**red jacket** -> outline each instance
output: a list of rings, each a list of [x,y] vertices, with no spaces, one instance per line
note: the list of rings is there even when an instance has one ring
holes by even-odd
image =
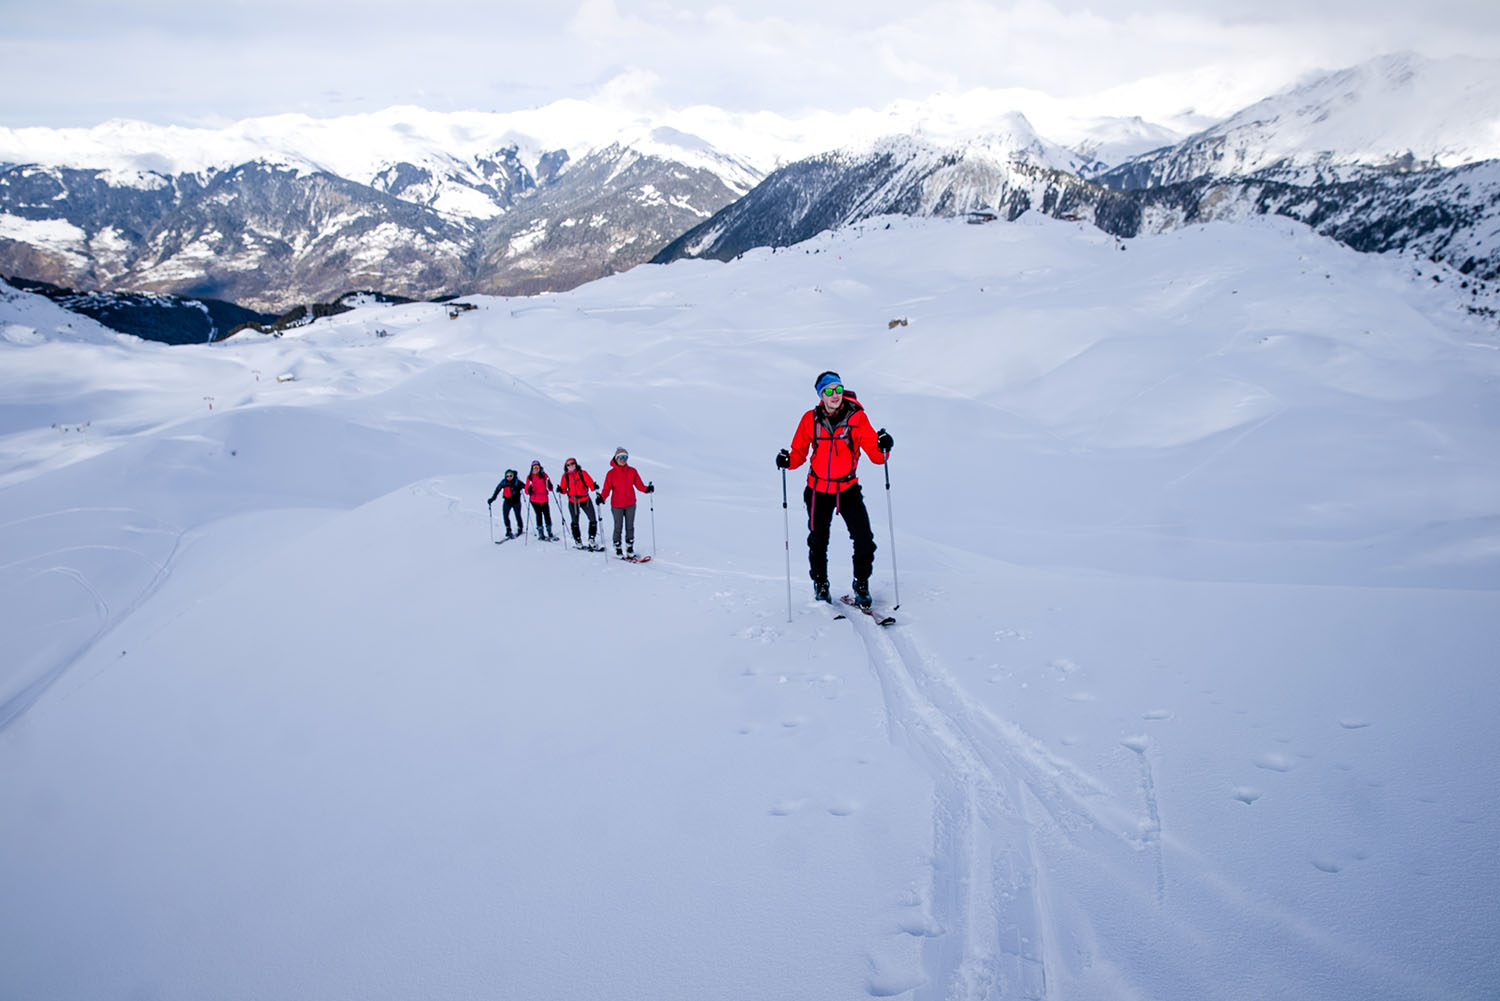
[[[635,489],[645,490],[646,485],[641,479],[637,470],[627,464],[623,466],[612,462],[610,468],[604,479],[601,496],[610,501],[610,507],[623,508],[634,506],[636,502]]]
[[[558,488],[572,501],[579,502],[586,501],[595,487],[595,482],[586,471],[579,467],[574,470],[564,472]]]
[[[544,472],[530,474],[525,483],[528,496],[533,503],[542,504],[547,503],[552,486],[552,481]]]
[[[805,462],[809,463],[808,486],[818,492],[839,493],[858,482],[856,472],[861,448],[875,464],[883,464],[887,458],[876,445],[876,435],[862,407],[847,390],[839,410],[830,417],[821,403],[805,414],[797,427],[790,450],[791,458],[789,468],[798,468]]]

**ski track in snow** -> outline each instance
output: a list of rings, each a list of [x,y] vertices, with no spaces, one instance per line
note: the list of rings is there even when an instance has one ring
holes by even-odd
[[[1048,998],[1048,969],[1058,963],[1039,834],[1043,829],[1075,833],[1109,831],[1121,842],[1152,840],[1156,832],[1129,835],[1116,818],[1105,817],[1105,791],[1099,784],[1049,753],[1016,726],[1000,720],[964,693],[950,675],[911,638],[857,618],[870,663],[882,689],[892,740],[907,747],[929,770],[935,785],[933,880],[924,904],[931,915],[908,924],[905,931],[928,939],[923,953],[928,981],[912,994],[919,1001],[1003,997]],[[886,993],[873,983],[870,992],[878,997]]]
[[[62,548],[5,565],[0,570],[15,569],[25,563],[35,563],[54,559],[67,553],[89,550],[104,550],[124,553],[144,561],[152,568],[152,576],[124,607],[115,612],[108,601],[85,572],[68,565],[49,566],[31,573],[32,580],[49,575],[57,575],[71,581],[87,594],[95,610],[97,625],[93,632],[66,655],[57,659],[35,676],[22,682],[16,691],[0,704],[0,734],[4,732],[23,715],[107,634],[144,604],[167,579],[187,531],[175,528],[170,549],[160,562],[132,549],[117,546],[83,545]],[[69,514],[77,511],[63,511],[56,514]]]
[[[1387,983],[1402,984],[1416,997],[1428,989],[1406,970],[1343,943],[1300,918],[1257,900],[1212,872],[1212,866],[1189,845],[1165,835],[1148,735],[1128,736],[1120,742],[1138,758],[1140,803],[1124,803],[1097,780],[967,694],[907,623],[887,629],[861,616],[848,616],[863,643],[870,668],[882,691],[888,739],[908,752],[930,774],[934,789],[931,884],[904,903],[913,909],[901,931],[923,939],[924,983],[872,976],[867,991],[876,998],[910,993],[914,1001],[984,1001],[1004,998],[1047,999],[1074,995],[1079,964],[1106,978],[1113,997],[1149,997],[1149,988],[1131,984],[1129,972],[1111,967],[1101,940],[1076,902],[1052,883],[1083,864],[1142,908],[1164,909],[1168,903],[1168,849],[1204,878],[1204,894],[1227,925],[1256,927],[1335,969],[1378,971]],[[1240,786],[1233,797],[1248,805],[1260,796],[1259,790]],[[1337,863],[1315,858],[1314,867],[1336,873]],[[1278,772],[1288,767],[1279,760],[1255,763]],[[1148,721],[1172,715],[1160,709],[1146,714]]]

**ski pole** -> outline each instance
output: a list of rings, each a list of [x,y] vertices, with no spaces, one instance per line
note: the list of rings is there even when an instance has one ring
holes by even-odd
[[[523,546],[529,546],[529,524],[531,512],[530,509],[532,506],[528,495],[523,512]]]
[[[890,451],[884,451],[886,461],[883,465],[885,480],[885,487],[888,511],[888,518],[891,554],[892,559],[894,598],[893,609],[900,609],[899,588],[899,580],[894,543],[894,527],[893,510],[890,492],[889,461]]]
[[[788,498],[787,477],[787,472],[784,468],[782,472],[783,486],[783,500],[786,574],[788,611],[788,622],[792,621],[792,583],[790,565],[790,544]]]
[[[654,558],[657,552],[654,513],[654,486],[650,480],[647,486],[651,488],[648,492],[648,506],[651,517],[652,543],[652,553]]]
[[[569,526],[566,517],[562,516],[563,501],[560,487],[556,492],[558,497],[558,501],[560,512],[560,520],[564,520],[564,537],[565,549],[569,548],[567,540],[569,533]]]
[[[487,505],[489,512],[489,531],[490,541],[494,543],[493,512],[492,501]]]

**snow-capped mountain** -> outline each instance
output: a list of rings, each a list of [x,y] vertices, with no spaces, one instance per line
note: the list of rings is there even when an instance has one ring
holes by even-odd
[[[409,108],[323,121],[293,115],[247,121],[225,130],[187,129],[115,121],[90,130],[0,129],[0,271],[80,289],[134,290],[225,298],[270,312],[368,287],[415,299],[478,291],[500,293],[564,288],[640,263],[679,233],[747,191],[762,176],[755,167],[682,130],[617,118],[579,102],[565,102],[542,113],[438,115]]]
[[[613,144],[573,162],[563,149],[529,157],[516,145],[467,161],[435,157],[384,164],[372,177],[357,179],[309,166],[260,160],[178,174],[135,169],[28,165],[0,167],[0,271],[74,288],[136,290],[222,298],[272,312],[366,287],[416,299],[478,291],[501,293],[564,288],[640,263],[676,234],[747,191],[756,176],[750,167],[683,139],[647,135],[639,147]]]
[[[1087,146],[1060,158],[1013,139],[1000,154],[979,144],[940,148],[909,139],[892,140],[873,150],[848,150],[795,163],[774,172],[759,187],[661,251],[658,263],[682,257],[732,258],[753,247],[790,245],[825,230],[885,213],[942,216],[986,208],[1011,220],[1031,208],[1056,217],[1088,220],[1115,236],[1128,237],[1189,224],[1271,213],[1289,216],[1362,251],[1408,250],[1447,261],[1464,273],[1489,280],[1500,275],[1500,61],[1461,59],[1434,62],[1407,55],[1388,57],[1319,78],[1243,111],[1222,125],[1168,148],[1140,156],[1098,176]],[[1138,140],[1152,135],[1143,122],[1132,131]]]
[[[1126,118],[1099,118],[1088,122],[1079,137],[1068,147],[1087,162],[1079,172],[1081,176],[1090,179],[1131,159],[1174,145],[1184,137],[1168,127],[1147,121],[1137,115]]]
[[[1012,115],[1008,130],[954,146],[938,146],[911,136],[891,136],[863,148],[840,150],[779,168],[749,194],[669,244],[653,259],[658,264],[682,257],[729,259],[755,246],[784,246],[800,242],[822,231],[884,214],[952,216],[977,211],[1014,218],[1032,207],[1062,217],[1092,203],[1097,191],[1077,175],[1090,161],[1037,136],[1022,115]]]
[[[1241,111],[1225,121],[1169,147],[1134,159],[1102,175],[1102,183],[1126,189],[1177,183],[1207,177],[1262,177],[1300,185],[1349,181],[1377,172],[1396,172],[1451,167],[1500,157],[1500,60],[1461,58],[1434,60],[1407,53],[1381,57],[1348,69],[1317,76]]]
[[[983,91],[797,120],[697,107],[647,118],[575,100],[510,114],[436,114],[409,107],[325,121],[294,115],[252,120],[221,130],[166,128],[116,121],[88,130],[0,129],[0,272],[86,290],[135,290],[227,299],[269,312],[367,287],[414,299],[475,292],[520,293],[560,290],[643,262],[687,256],[732,257],[753,246],[781,246],[877,214],[946,215],[982,210],[1011,220],[1027,210],[1090,221],[1116,236],[1259,211],[1291,215],[1356,246],[1452,255],[1482,276],[1500,273],[1486,171],[1444,172],[1500,156],[1500,60],[1431,60],[1409,55],[1390,56],[1305,81],[1185,140],[1163,126],[1138,119],[1045,115],[1071,145],[1044,140],[1026,117],[997,103],[1013,95]]]

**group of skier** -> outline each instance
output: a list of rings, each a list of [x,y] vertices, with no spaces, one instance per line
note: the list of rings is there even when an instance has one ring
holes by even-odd
[[[819,402],[801,417],[789,448],[778,451],[775,465],[783,470],[809,466],[803,497],[808,516],[809,573],[817,600],[831,601],[827,552],[833,515],[842,517],[853,545],[853,602],[866,610],[872,603],[869,587],[877,547],[856,473],[861,450],[875,464],[885,464],[894,441],[886,429],[875,430],[861,404],[836,372],[826,370],[814,380]],[[617,448],[601,487],[572,457],[566,460],[561,480],[556,486],[537,459],[523,482],[515,470],[508,470],[489,499],[491,509],[496,498],[503,497],[502,514],[508,539],[526,532],[521,506],[523,496],[531,501],[538,538],[555,541],[549,499],[554,491],[568,503],[573,541],[581,548],[598,551],[596,504],[602,506],[608,498],[613,519],[613,542],[616,556],[633,557],[636,490],[653,493],[654,485],[643,482],[624,448]],[[588,535],[584,543],[579,515],[587,515]],[[511,530],[511,514],[516,516],[516,529]]]
[[[557,542],[553,529],[550,499],[554,492],[568,505],[572,538],[577,547],[597,551],[603,548],[597,541],[598,517],[596,503],[601,509],[608,500],[613,520],[613,542],[616,556],[634,557],[636,490],[654,493],[654,485],[644,482],[636,469],[629,465],[629,452],[623,446],[615,451],[601,486],[572,456],[566,459],[561,480],[555,485],[539,460],[532,460],[528,474],[523,481],[516,470],[508,469],[487,501],[492,513],[495,499],[501,498],[506,540],[527,532],[522,506],[523,497],[531,503],[538,539]],[[581,532],[581,515],[586,515],[588,527],[586,543]],[[512,514],[515,518],[515,528],[510,527]]]

